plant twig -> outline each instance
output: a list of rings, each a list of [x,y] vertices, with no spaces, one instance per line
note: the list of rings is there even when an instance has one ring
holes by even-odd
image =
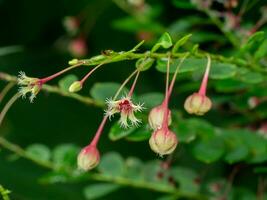
[[[115,183],[122,186],[128,186],[136,188],[141,188],[151,190],[158,192],[171,194],[175,195],[177,199],[180,198],[186,198],[198,200],[204,200],[208,199],[204,196],[200,194],[194,194],[181,192],[181,191],[171,186],[154,183],[143,181],[145,180],[134,180],[124,177],[113,177],[98,173],[89,173],[91,174],[86,174],[85,177],[94,180],[98,181]],[[33,162],[38,165],[51,170],[57,170],[53,163],[50,161],[46,161],[38,159],[38,158],[33,156],[25,151],[24,149],[17,145],[10,142],[6,139],[2,137],[0,137],[0,146],[1,146],[5,148],[19,156],[29,160]],[[70,175],[72,174],[70,170],[66,170],[66,172]],[[84,175],[83,173],[82,176]]]
[[[53,86],[45,84],[42,86],[42,90],[45,91],[52,93],[59,94],[59,95],[75,99],[79,101],[88,105],[93,105],[99,107],[103,107],[104,105],[102,102],[98,101],[95,100],[89,97],[86,97],[75,93],[71,93],[63,90],[56,86]],[[2,72],[0,72],[0,79],[6,81],[16,83],[17,81],[17,77],[15,76],[10,75]]]

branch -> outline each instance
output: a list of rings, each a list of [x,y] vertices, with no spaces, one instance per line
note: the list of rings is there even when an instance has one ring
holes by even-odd
[[[127,186],[137,188],[141,188],[151,190],[158,192],[170,194],[174,195],[177,198],[187,198],[199,200],[203,200],[207,199],[206,197],[200,194],[196,194],[186,193],[182,192],[175,188],[174,187],[162,185],[141,180],[138,181],[123,177],[114,177],[108,176],[98,173],[92,173],[88,174],[82,174],[85,175],[89,179],[104,182],[108,182],[115,183],[122,186]],[[10,142],[4,138],[0,136],[0,145],[5,148],[19,156],[29,160],[33,162],[38,165],[48,169],[56,171],[57,169],[51,161],[48,161],[40,160],[27,152],[24,149],[17,145]],[[74,173],[69,168],[63,170],[71,176]]]
[[[89,97],[87,97],[80,95],[76,93],[73,93],[67,92],[63,90],[56,86],[53,86],[44,84],[42,87],[42,90],[45,91],[52,93],[58,94],[62,96],[72,98],[77,100],[88,105],[93,105],[99,107],[103,107],[104,105],[102,102],[98,101],[95,100]],[[10,82],[16,83],[17,81],[17,77],[15,76],[10,75],[6,73],[0,72],[0,79],[5,81]]]

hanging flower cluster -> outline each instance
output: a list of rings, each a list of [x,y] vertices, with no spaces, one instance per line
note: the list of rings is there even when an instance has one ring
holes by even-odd
[[[106,99],[106,108],[103,119],[98,128],[91,142],[81,150],[77,158],[78,168],[86,171],[92,169],[97,166],[100,160],[100,154],[97,148],[98,142],[107,121],[117,114],[120,114],[119,124],[123,128],[128,128],[132,126],[139,126],[141,120],[136,117],[136,113],[144,111],[143,103],[135,103],[132,98],[137,81],[140,74],[140,70],[136,69],[122,84],[112,99]],[[171,111],[169,108],[169,102],[173,89],[177,74],[181,65],[188,55],[186,53],[176,68],[175,72],[169,85],[169,72],[171,57],[168,58],[167,66],[166,81],[165,98],[161,104],[151,109],[148,118],[148,122],[153,132],[149,140],[149,145],[153,151],[161,156],[171,154],[176,148],[178,143],[178,139],[176,135],[169,127],[172,122]],[[50,76],[41,79],[37,78],[28,77],[24,72],[20,72],[18,78],[18,85],[20,85],[19,92],[21,96],[26,97],[28,93],[31,103],[42,88],[43,84],[59,76],[68,71],[84,64],[82,61],[74,60],[71,62],[71,66]],[[206,69],[199,91],[189,96],[186,100],[184,106],[186,111],[190,114],[202,115],[209,111],[212,104],[210,99],[206,95],[206,90],[211,62],[209,55]],[[69,88],[69,92],[77,92],[81,90],[85,82],[93,72],[106,63],[107,62],[103,62],[93,68],[80,80],[72,83]],[[135,75],[135,78],[129,91],[126,95],[119,98],[118,97],[125,86]]]
[[[167,72],[165,97],[161,105],[155,107],[150,111],[148,119],[150,127],[155,131],[152,134],[149,141],[150,146],[153,151],[161,156],[165,155],[170,154],[174,151],[178,143],[177,135],[169,129],[172,121],[170,108],[168,108],[168,104],[176,78],[179,68],[186,56],[181,60],[181,61],[177,67],[173,76],[170,86],[168,85],[169,73],[169,66],[170,58],[168,61],[167,68]],[[192,95],[187,98],[185,102],[185,110],[190,114],[202,115],[206,113],[211,107],[211,103],[210,99],[206,95],[206,91],[207,83],[210,67],[211,61],[210,63],[210,58],[208,55],[208,61],[205,74],[203,78],[201,86],[199,92]]]

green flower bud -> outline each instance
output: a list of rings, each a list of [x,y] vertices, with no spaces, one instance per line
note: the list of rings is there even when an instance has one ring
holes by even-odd
[[[207,97],[198,93],[194,93],[194,94],[188,97],[185,102],[184,105],[185,110],[190,114],[203,115],[211,109],[212,105],[212,104],[211,100]]]
[[[80,81],[76,81],[72,83],[69,88],[69,92],[77,92],[81,90],[82,88],[82,83]]]

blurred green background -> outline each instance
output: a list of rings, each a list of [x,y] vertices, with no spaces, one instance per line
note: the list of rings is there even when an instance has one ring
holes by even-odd
[[[145,5],[150,7],[145,9],[131,3],[136,1],[84,0],[60,0],[56,1],[48,0],[44,1],[26,0],[0,0],[0,20],[1,24],[0,39],[0,71],[14,75],[23,70],[27,75],[35,77],[44,77],[52,74],[64,68],[73,57],[87,58],[100,54],[104,50],[111,49],[115,51],[128,50],[143,39],[147,41],[142,50],[151,48],[152,44],[167,30],[175,41],[188,33],[193,33],[191,43],[198,43],[203,50],[226,56],[235,54],[240,55],[228,40],[206,15],[205,13],[190,8],[190,1],[145,1]],[[73,99],[41,91],[34,103],[24,100],[17,101],[8,113],[0,129],[0,134],[23,148],[35,143],[40,143],[52,148],[64,143],[77,145],[81,147],[87,145],[93,136],[102,118],[103,113],[102,109],[86,105]],[[72,183],[43,184],[38,180],[49,171],[15,155],[4,149],[0,148],[0,184],[12,191],[10,198],[16,200],[81,200],[86,199],[83,193],[83,187],[94,181],[79,181]],[[212,94],[217,105],[223,102],[221,106],[217,106],[219,113],[215,110],[204,118],[208,120],[215,126],[229,128],[237,127],[255,126],[265,121],[267,115],[263,113],[258,121],[247,117],[250,113],[237,112],[238,109],[249,110],[240,105],[240,101],[245,104],[249,95],[242,97],[243,92],[228,93],[223,90],[219,91],[216,80],[211,80]],[[109,122],[100,141],[99,148],[102,154],[112,151],[118,152],[124,157],[134,156],[144,161],[158,159],[150,149],[147,141],[135,142],[120,140],[114,142],[109,140],[107,136],[111,124]],[[92,75],[88,80],[81,94],[89,96],[91,87],[98,82],[114,82],[121,83],[135,68],[135,61],[124,61],[107,65]],[[191,154],[187,154],[192,146],[186,144],[178,150],[179,158],[175,164],[192,167],[199,171],[208,168],[207,176],[227,178],[233,167],[222,160],[209,164],[205,164],[193,158]],[[143,73],[137,85],[136,91],[137,95],[152,92],[164,92],[164,75],[153,68]],[[183,101],[187,95],[194,91],[199,86],[198,77],[182,77],[177,85],[171,106],[178,110],[177,113],[183,112]],[[122,187],[123,188],[102,198],[103,199],[156,199],[162,195],[150,190]],[[265,158],[260,162],[252,166],[246,165],[241,171],[235,183],[250,189],[256,194],[258,177],[253,172],[253,166],[264,166],[266,162],[266,147],[263,151]],[[252,8],[248,10],[242,21],[244,27],[252,27],[261,15],[259,11],[267,2],[263,0],[256,1]],[[77,32],[73,33],[66,28],[66,16],[74,16],[80,22]],[[260,85],[243,87],[255,95],[255,90],[266,90],[266,75]],[[90,67],[83,67],[75,70],[72,74],[82,77]],[[234,29],[229,30],[242,42],[245,37]],[[214,1],[216,9],[220,11],[224,9],[222,1]],[[253,199],[255,196],[244,198],[238,195],[230,199]],[[255,112],[266,112],[266,103]],[[262,66],[266,68],[266,56],[261,59]],[[244,1],[237,1],[238,5],[235,9],[239,9]],[[233,100],[233,112],[227,103]],[[70,45],[78,39],[78,47]],[[193,80],[192,84],[185,84],[188,79]],[[58,79],[50,83],[54,85],[58,84]],[[6,83],[1,81],[0,85],[2,89]],[[185,49],[193,48],[190,43]],[[267,30],[263,23],[261,30]],[[177,95],[181,88],[182,94]],[[18,88],[12,88],[14,93]],[[221,84],[226,87],[225,82]],[[13,94],[9,93],[8,98]]]

